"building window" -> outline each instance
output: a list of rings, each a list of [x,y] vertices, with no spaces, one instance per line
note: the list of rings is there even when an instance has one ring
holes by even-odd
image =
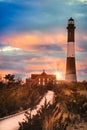
[[[43,81],[43,87],[45,85],[45,81]]]
[[[39,79],[39,83],[41,81],[40,77]]]
[[[47,78],[47,82],[49,82],[49,78]]]
[[[39,86],[41,84],[40,80],[39,82]]]
[[[45,81],[44,77],[43,80],[44,81]]]

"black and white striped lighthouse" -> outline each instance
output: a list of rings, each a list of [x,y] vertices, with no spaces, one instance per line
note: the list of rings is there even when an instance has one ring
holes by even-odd
[[[77,81],[76,72],[75,56],[75,28],[76,28],[74,24],[74,19],[70,18],[68,21],[67,32],[67,53],[66,68],[66,73],[65,77],[66,81],[72,82],[76,82]]]

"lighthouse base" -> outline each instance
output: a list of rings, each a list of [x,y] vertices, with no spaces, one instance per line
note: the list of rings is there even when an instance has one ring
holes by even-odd
[[[77,82],[76,73],[76,68],[75,61],[75,57],[67,57],[66,66],[66,73],[65,80],[71,82]]]
[[[67,74],[65,78],[66,81],[71,82],[77,82],[76,74]]]

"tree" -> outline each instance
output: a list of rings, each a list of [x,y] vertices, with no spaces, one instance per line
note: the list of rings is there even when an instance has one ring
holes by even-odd
[[[0,89],[4,87],[5,85],[3,81],[0,81]]]
[[[11,74],[6,74],[8,75],[4,75],[6,76],[4,77],[8,85],[12,85],[15,81],[15,75]]]
[[[18,86],[23,85],[23,82],[21,78],[17,78],[16,80],[15,75],[11,74],[7,74],[7,76],[6,74],[4,78],[6,82],[6,85],[10,86],[13,85]]]

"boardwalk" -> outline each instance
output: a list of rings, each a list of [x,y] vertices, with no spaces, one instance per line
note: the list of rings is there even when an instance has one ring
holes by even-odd
[[[18,122],[20,122],[24,120],[22,119],[26,117],[24,115],[25,111],[23,111],[23,112],[15,114],[15,115],[7,117],[8,118],[4,118],[0,120],[0,130],[17,130],[19,126]],[[46,98],[48,103],[49,102],[52,103],[54,95],[55,94],[51,91],[48,91],[46,94],[37,106],[36,109],[32,110],[31,114],[32,112],[32,116],[33,115],[37,113],[37,112],[41,107],[44,103]]]

